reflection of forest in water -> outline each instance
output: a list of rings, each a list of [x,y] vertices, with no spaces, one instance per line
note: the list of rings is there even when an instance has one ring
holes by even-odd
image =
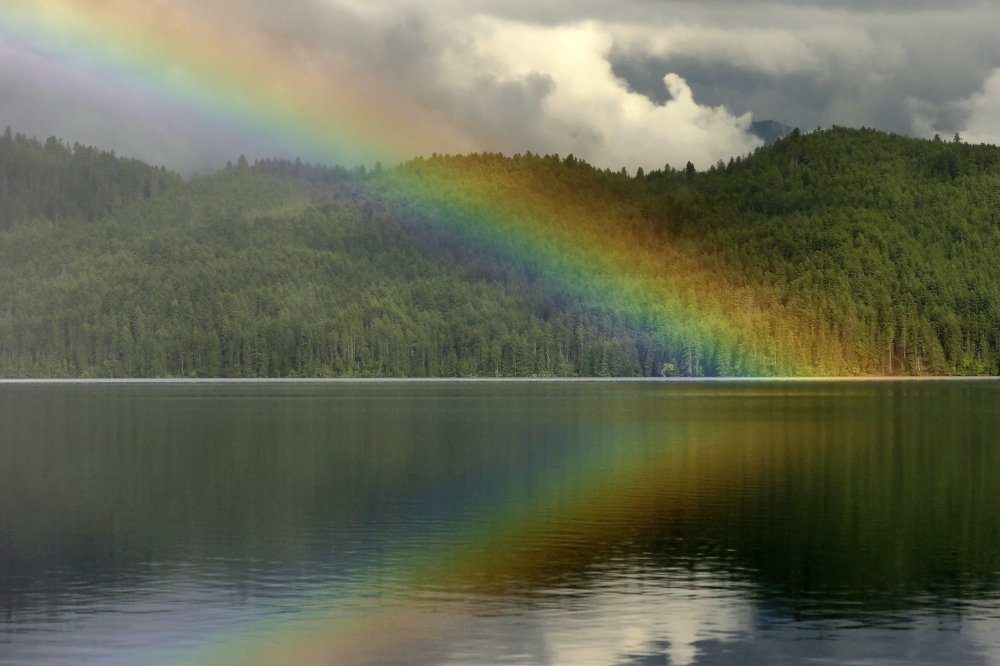
[[[993,479],[1000,468],[1000,386],[989,382],[853,383],[536,383],[9,385],[0,387],[0,611],[15,615],[45,596],[55,609],[67,583],[82,584],[94,594],[135,584],[184,563],[201,562],[235,585],[265,569],[304,574],[321,569],[329,575],[374,563],[419,587],[508,597],[511,602],[530,604],[534,592],[560,587],[581,591],[619,566],[655,576],[665,570],[718,571],[720,585],[743,580],[794,617],[876,618],[877,612],[925,607],[941,609],[994,592],[1000,560],[1000,489]],[[391,556],[410,548],[438,554],[424,560]],[[402,571],[420,560],[418,572]]]

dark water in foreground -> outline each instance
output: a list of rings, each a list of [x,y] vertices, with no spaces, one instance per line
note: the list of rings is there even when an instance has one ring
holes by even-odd
[[[1000,663],[1000,383],[986,382],[587,382],[439,383],[0,384],[0,664],[549,664]]]

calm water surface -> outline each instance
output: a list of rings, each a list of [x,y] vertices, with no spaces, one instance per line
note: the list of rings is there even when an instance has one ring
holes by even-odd
[[[0,384],[0,664],[639,664],[914,663],[1000,664],[1000,382],[560,382]]]

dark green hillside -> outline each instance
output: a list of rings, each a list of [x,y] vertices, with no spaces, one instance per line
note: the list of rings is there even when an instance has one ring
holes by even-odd
[[[856,350],[857,364],[869,371],[886,374],[997,374],[1000,349],[1000,150],[996,147],[916,140],[872,130],[838,129],[790,136],[748,158],[696,177],[689,221],[680,231],[722,254],[723,262],[746,281],[771,284],[779,301],[812,313]]]
[[[550,284],[537,268],[468,244],[427,223],[427,207],[410,207],[393,184],[398,174],[419,171],[458,182],[463,190],[542,210],[588,239],[619,238],[616,253],[661,259],[636,263],[636,270],[664,270],[651,278],[690,290],[694,303],[710,294],[713,308],[746,334],[744,346],[774,357],[772,373],[803,367],[834,374],[997,374],[1000,357],[1000,148],[916,140],[869,130],[836,129],[786,137],[753,154],[703,172],[663,170],[638,175],[598,170],[574,158],[487,155],[419,161],[394,172],[347,170],[276,161],[234,167],[185,183],[175,174],[93,149],[8,134],[0,139],[0,377],[322,376],[707,375],[740,370],[719,362],[702,340],[646,329],[611,301],[596,301]],[[798,354],[782,366],[780,354]]]
[[[641,374],[634,340],[597,315],[560,308],[544,292],[501,265],[464,266],[453,253],[430,237],[414,238],[378,201],[366,196],[357,174],[318,190],[320,179],[274,175],[261,168],[232,168],[135,202],[93,223],[78,205],[75,216],[21,218],[9,231],[0,232],[0,374],[9,377],[145,377],[418,376],[618,374]],[[34,144],[35,160],[49,149]],[[78,202],[67,195],[67,211]]]
[[[1000,147],[914,139],[867,129],[834,128],[805,134],[797,131],[766,148],[700,173],[669,168],[634,175],[595,169],[573,158],[480,156],[441,158],[408,166],[440,172],[495,200],[530,201],[530,208],[550,210],[579,229],[580,237],[598,238],[611,225],[613,235],[631,235],[636,266],[652,249],[663,258],[653,280],[685,282],[691,291],[712,297],[721,294],[719,307],[747,336],[747,341],[776,355],[776,372],[796,372],[803,367],[816,374],[997,375],[1000,356]],[[714,374],[726,368],[705,360],[691,374]],[[691,368],[676,348],[671,348],[672,361],[687,374]],[[695,265],[673,268],[682,259],[696,258]],[[782,350],[792,361],[780,363]],[[704,360],[711,350],[696,350]]]

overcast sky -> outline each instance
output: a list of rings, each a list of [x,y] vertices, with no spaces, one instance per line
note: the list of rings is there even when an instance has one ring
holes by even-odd
[[[959,132],[969,141],[1000,143],[1000,0],[907,0],[666,1],[439,0],[421,3],[367,0],[150,0],[150,6],[197,4],[201,12],[215,12],[233,32],[250,30],[319,67],[348,62],[355,76],[392,90],[399,103],[435,126],[441,152],[485,150],[573,153],[604,167],[650,168],[692,160],[700,167],[752,150],[760,142],[746,131],[751,120],[772,119],[805,129],[831,125],[868,126],[918,136]],[[123,83],[85,58],[47,51],[44,44],[22,39],[0,24],[0,123],[42,137],[54,134],[115,149],[191,173],[221,165],[243,152],[252,158],[276,153],[291,157],[293,149],[272,137],[237,128],[181,99],[162,98]],[[307,156],[336,163],[338,155]]]

